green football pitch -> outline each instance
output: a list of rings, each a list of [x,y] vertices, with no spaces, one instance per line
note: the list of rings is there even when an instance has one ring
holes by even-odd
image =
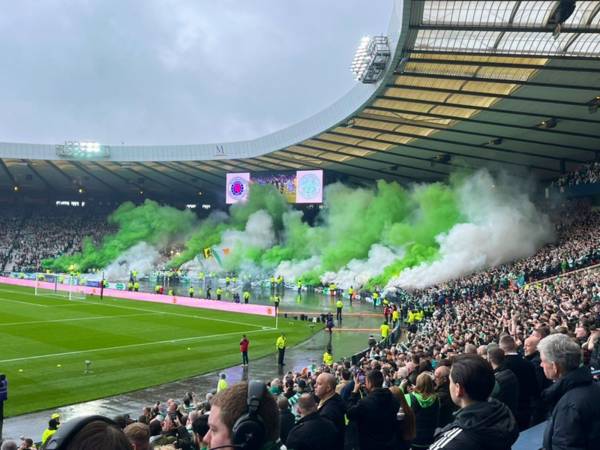
[[[9,381],[9,399],[5,404],[5,415],[10,416],[113,395],[184,378],[241,363],[238,342],[244,333],[251,340],[250,355],[252,359],[275,352],[275,340],[281,331],[286,333],[289,345],[294,345],[308,338],[314,332],[305,321],[279,320],[279,329],[275,329],[275,318],[112,298],[88,297],[80,301],[51,296],[35,296],[32,289],[0,284],[0,373],[5,373]],[[85,374],[85,360],[91,361],[92,373]]]

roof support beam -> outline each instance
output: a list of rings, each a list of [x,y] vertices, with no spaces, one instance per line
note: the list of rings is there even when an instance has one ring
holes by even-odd
[[[376,179],[368,177],[363,176],[348,172],[339,172],[346,175],[359,179],[367,181],[371,183]],[[285,164],[289,165],[289,162],[284,158],[278,156],[274,154],[268,154],[268,157],[281,161],[281,164]],[[294,160],[302,167],[311,170],[316,168],[306,164],[298,160]],[[300,170],[300,169],[294,166],[294,170]],[[279,151],[283,152],[284,150]],[[314,158],[317,159],[319,158]]]
[[[515,115],[519,115],[541,119],[546,119],[551,115],[547,114],[533,113],[521,111],[517,111],[491,107],[484,107],[448,102],[442,102],[430,100],[410,99],[405,99],[388,96],[379,96],[379,99],[399,102],[423,104],[433,106],[440,106],[471,110],[495,112],[504,114]],[[595,124],[600,126],[600,121],[578,118],[574,117],[560,116],[552,114],[551,117],[561,120],[565,120],[578,122]],[[456,116],[455,120],[463,120]],[[419,112],[413,112],[416,116]],[[365,107],[369,108],[370,106]]]
[[[600,68],[584,67],[574,67],[554,66],[531,64],[524,64],[499,62],[477,61],[449,59],[422,58],[408,57],[405,62],[410,63],[420,63],[434,65],[474,66],[479,67],[493,67],[519,69],[543,70],[548,71],[581,72],[600,73]],[[598,29],[593,32],[598,33]],[[415,49],[415,53],[419,53]]]
[[[406,168],[414,171],[414,170],[432,173],[439,175],[447,176],[448,172],[408,165],[374,158],[367,156],[361,156],[339,150],[334,150],[313,146],[306,144],[297,144],[293,147],[301,147],[323,152],[347,156],[356,159],[361,159],[378,163]],[[400,156],[383,151],[379,151],[382,153],[386,153],[390,156]],[[339,143],[340,146],[345,144]],[[331,145],[331,141],[327,143]]]
[[[453,75],[449,74],[434,74],[410,71],[406,70],[401,75],[410,77],[445,80],[450,80],[474,82],[519,85],[532,86],[537,87],[592,91],[590,94],[600,91],[600,86],[583,86],[563,84],[538,82],[526,80],[504,79],[499,79],[486,77],[474,76]],[[392,84],[387,86],[393,86]]]
[[[68,160],[69,163],[84,173],[93,178],[101,184],[106,187],[111,191],[116,194],[120,195],[122,193],[111,185],[105,182],[104,180],[97,176],[86,168],[80,163],[76,161],[70,160]]]
[[[115,163],[119,168],[127,170],[132,173],[137,177],[147,178],[153,182],[156,183],[164,188],[168,191],[172,188],[168,185],[156,179],[149,176],[148,175],[133,168],[124,166],[122,164],[113,161],[114,165]],[[141,189],[143,192],[144,188],[143,187],[139,189]],[[163,191],[159,191],[159,192],[164,193]]]
[[[468,122],[477,123],[512,129],[512,128],[526,130],[530,132],[534,132],[553,133],[596,139],[600,138],[600,136],[581,133],[568,132],[554,129],[534,128],[527,126],[512,124],[505,124],[498,122],[488,121],[472,117],[468,118],[458,118],[454,116],[443,114],[427,112],[417,112],[408,110],[373,106],[369,106],[364,109],[368,109],[396,114],[401,114],[416,115],[435,118],[452,120],[453,121]],[[370,118],[371,118],[367,112],[365,112],[360,114]],[[398,117],[402,119],[399,115]]]
[[[492,50],[485,52],[451,50],[437,50],[413,48],[404,47],[404,53],[408,53],[428,55],[441,55],[464,56],[503,57],[508,58],[521,57],[524,55],[514,52],[510,52],[499,50]],[[574,55],[570,56],[558,54],[537,53],[525,55],[530,57],[549,58],[556,60],[583,61],[597,61],[597,57],[591,56]],[[502,38],[502,33],[494,44],[493,48],[498,45]],[[567,51],[567,43],[563,51]],[[578,37],[578,34],[573,37]]]
[[[378,174],[385,174],[392,177],[403,178],[413,181],[421,181],[423,180],[411,176],[398,174],[399,173],[390,172],[386,170],[369,168],[358,165],[345,162],[340,162],[336,160],[332,159],[325,158],[321,156],[306,155],[302,153],[286,148],[287,149],[280,151],[283,152],[294,154],[301,156],[308,157],[320,160],[331,164],[332,163],[338,165],[350,167],[364,171],[369,171],[374,172]]]
[[[45,162],[63,177],[66,179],[69,185],[73,185],[72,184],[74,180],[70,177],[54,163],[50,160],[45,160]]]
[[[245,172],[249,172],[254,171],[250,166],[259,167],[250,163],[234,159],[229,159],[221,161],[225,164],[233,166],[236,170],[240,170]],[[218,160],[213,160],[209,161],[204,161],[206,164],[210,163],[211,167],[215,167],[215,163],[217,169],[223,170],[223,168],[218,166]],[[260,171],[264,170],[261,166]],[[227,173],[226,169],[224,173]]]
[[[169,174],[165,173],[162,172],[158,170],[146,163],[140,162],[140,165],[157,174],[175,182],[186,187],[186,190],[192,190],[197,191],[196,187],[184,181]]]
[[[440,138],[436,138],[432,136],[423,136],[418,134],[395,131],[397,132],[390,133],[391,134],[417,139],[421,139],[445,144],[461,146],[478,149],[485,149],[490,150],[490,148],[483,145],[472,144],[463,142]],[[558,161],[564,160],[577,163],[584,163],[588,161],[569,158],[557,157],[512,149],[495,147],[492,150],[505,153],[514,154],[553,160]],[[351,134],[333,131],[329,131],[329,133],[353,138],[362,138]],[[363,138],[361,139],[376,141],[383,141],[378,137],[376,138]],[[397,145],[403,145],[388,140],[387,142]],[[384,134],[381,130],[377,131]]]
[[[111,175],[119,179],[124,182],[126,186],[130,186],[132,185],[136,187],[140,192],[144,191],[144,187],[135,182],[124,177],[116,172],[109,169],[103,165],[99,163],[94,161],[95,162],[90,162],[90,163],[99,168],[105,171]]]
[[[200,168],[190,164],[189,162],[179,161],[173,161],[172,164],[175,164],[186,167],[193,170],[193,171],[197,171],[217,179],[219,182],[223,182],[223,180],[221,176],[206,170],[204,170]],[[195,161],[193,162],[200,163],[205,163],[202,161]],[[210,181],[207,182],[214,183],[214,180]]]
[[[196,179],[201,180],[209,184],[214,184],[214,180],[209,179],[202,176],[197,173],[197,171],[211,175],[214,175],[183,163],[179,161],[173,161],[168,163],[163,161],[160,164],[185,173],[192,176]],[[183,169],[189,169],[194,171],[192,172],[188,172]]]
[[[293,164],[281,158],[277,158],[274,154],[270,153],[270,154],[263,155],[254,158],[261,160],[265,160],[267,162],[271,162],[268,160],[273,159],[277,160],[280,165],[287,166],[289,169],[294,170],[299,170],[298,166],[302,167],[306,165],[302,164],[299,160],[296,164]]]
[[[245,164],[250,166],[257,167],[262,171],[266,171],[281,170],[267,167],[258,163],[257,163],[250,158],[246,159],[239,158],[237,159],[232,159],[227,161],[230,163],[234,161],[241,165]],[[250,169],[253,170],[255,169]]]
[[[411,155],[399,154],[394,151],[401,148],[405,144],[398,144],[394,147],[392,147],[388,150],[373,149],[373,148],[358,144],[349,144],[338,141],[332,138],[327,139],[327,136],[320,135],[320,138],[314,138],[311,140],[330,144],[334,144],[358,149],[387,155],[401,158],[412,159],[429,163],[436,162],[436,163],[446,165],[455,168],[467,169],[469,166],[459,164],[455,164],[450,162],[436,161],[431,158],[422,157]],[[390,164],[394,164],[392,161]]]
[[[4,161],[0,157],[0,166],[6,174],[9,179],[11,182],[13,187],[18,186],[18,184],[16,180],[8,168]]]
[[[550,26],[526,26],[514,24],[500,25],[469,25],[457,23],[447,23],[445,24],[411,24],[410,28],[414,30],[454,31],[510,32],[533,33],[553,33],[554,27]],[[572,33],[583,34],[596,33],[600,30],[594,27],[580,27],[566,26],[561,28],[561,33]]]
[[[429,87],[404,84],[392,84],[388,87],[394,88],[407,89],[420,91],[444,93],[455,95],[463,95],[477,97],[483,97],[514,100],[520,101],[545,103],[552,104],[558,104],[583,107],[588,108],[588,104],[584,103],[568,101],[564,101],[553,99],[547,99],[532,97],[526,97],[509,94],[496,94],[487,92],[467,90],[462,90],[448,89],[430,86]]]
[[[549,142],[537,141],[528,139],[514,138],[508,136],[494,135],[453,129],[451,126],[447,128],[418,124],[407,123],[407,124],[416,128],[430,129],[447,132],[470,136],[480,136],[486,139],[491,139],[500,138],[517,142],[522,142],[530,144],[535,144],[561,148],[565,150],[576,150],[590,152],[595,154],[597,150],[576,146],[565,145]],[[403,133],[394,131],[370,127],[354,124],[351,128],[373,132],[390,134]],[[390,121],[383,121],[389,123],[394,123],[400,126],[404,124],[401,123]],[[487,142],[479,146],[484,147],[487,143]],[[423,136],[423,138],[427,138],[429,136]],[[574,162],[583,162],[578,160],[577,160]]]
[[[508,161],[480,156],[464,154],[465,153],[459,153],[446,150],[442,150],[419,146],[412,144],[400,144],[394,141],[378,138],[376,139],[369,139],[372,141],[390,144],[400,147],[406,147],[443,154],[449,154],[455,156],[481,160],[494,162],[511,165],[533,168],[540,170],[556,172],[560,173],[560,170],[529,164],[518,163],[513,161]],[[330,131],[329,134],[337,134],[346,137],[354,137],[351,135]]]
[[[30,170],[40,179],[47,189],[51,192],[57,192],[57,189],[46,180],[33,166],[30,161],[25,159],[21,159],[21,161],[25,163]]]

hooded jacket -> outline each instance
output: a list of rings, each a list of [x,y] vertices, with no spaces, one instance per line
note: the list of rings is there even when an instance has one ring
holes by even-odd
[[[412,447],[427,448],[433,441],[434,433],[439,424],[440,412],[440,402],[437,395],[432,395],[425,398],[420,393],[414,392],[405,396],[407,402],[415,414],[416,435],[412,442]]]
[[[544,434],[543,447],[547,450],[588,450],[597,449],[600,441],[600,384],[594,383],[589,367],[580,367],[568,373],[543,392],[542,397],[553,409]]]
[[[507,406],[495,399],[485,402],[478,402],[461,409],[456,413],[454,421],[442,429],[436,434],[434,443],[430,446],[428,450],[478,450],[482,449],[491,450],[510,450],[512,445],[518,438],[519,430],[515,419]]]

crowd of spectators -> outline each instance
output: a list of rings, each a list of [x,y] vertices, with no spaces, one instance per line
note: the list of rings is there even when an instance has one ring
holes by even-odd
[[[41,208],[23,215],[12,215],[8,217],[0,217],[0,270],[19,272],[37,272],[42,271],[41,263],[44,259],[66,254],[71,254],[81,250],[84,238],[88,237],[95,244],[99,243],[104,236],[115,229],[107,223],[107,211],[88,211],[82,208],[75,210]]]
[[[126,439],[113,438],[112,448],[178,448],[186,450],[205,448],[245,448],[249,450],[280,448],[281,443],[298,450],[443,449],[510,449],[521,431],[548,419],[541,447],[547,450],[595,448],[600,439],[600,383],[593,381],[592,369],[600,369],[600,268],[584,268],[600,262],[600,214],[585,208],[574,215],[565,214],[557,229],[557,243],[543,247],[534,256],[403,296],[408,308],[425,312],[423,320],[409,325],[402,339],[396,343],[375,344],[355,363],[345,360],[322,366],[313,372],[307,368],[297,372],[291,371],[263,385],[263,391],[256,391],[256,383],[242,382],[202,397],[187,392],[180,402],[173,399],[146,407],[138,417],[118,416],[113,422],[97,419]]]
[[[589,184],[600,183],[600,162],[593,162],[583,166],[577,170],[569,173],[560,177],[551,183],[552,187],[562,188],[575,186],[585,184]]]
[[[376,344],[356,363],[345,360],[322,366],[312,372],[307,368],[297,372],[290,371],[267,383],[261,402],[274,408],[277,420],[262,418],[271,435],[260,439],[273,445],[247,448],[279,448],[281,443],[292,449],[368,450],[373,449],[510,449],[521,431],[550,417],[548,428],[559,421],[562,425],[544,437],[544,449],[572,448],[591,449],[590,440],[600,438],[600,383],[593,383],[590,367],[600,368],[600,270],[593,268],[563,274],[549,280],[511,289],[503,289],[442,304],[414,304],[414,308],[430,308],[431,314],[398,343]],[[188,392],[180,401],[172,399],[146,407],[134,418],[119,415],[114,421],[131,443],[119,448],[177,448],[188,450],[231,444],[237,419],[248,409],[248,384],[244,382],[201,396]],[[586,414],[587,429],[582,429],[580,414]],[[226,412],[240,397],[242,405]],[[576,443],[562,448],[557,442]],[[584,389],[585,395],[574,389],[574,385]]]
[[[592,209],[588,206],[580,205],[575,208],[567,209],[561,209],[562,215],[556,226],[557,239],[554,243],[543,246],[533,256],[491,268],[444,283],[411,293],[411,297],[417,299],[419,303],[442,303],[455,300],[466,300],[494,292],[503,289],[522,287],[529,282],[588,266],[600,260],[600,211]]]

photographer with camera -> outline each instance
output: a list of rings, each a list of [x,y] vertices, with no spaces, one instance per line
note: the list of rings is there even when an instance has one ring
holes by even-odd
[[[380,370],[371,370],[365,375],[364,386],[358,373],[354,379],[354,389],[351,396],[347,412],[347,416],[350,421],[357,424],[359,447],[362,450],[395,450],[397,446],[397,414],[401,405],[388,388],[383,388],[384,376]],[[366,388],[367,395],[362,399],[360,395],[361,387]]]
[[[177,448],[183,450],[195,450],[192,442],[192,438],[187,429],[181,422],[177,414],[173,412],[169,412],[162,423],[162,431],[160,437],[153,442],[153,446],[169,445],[173,445]]]

